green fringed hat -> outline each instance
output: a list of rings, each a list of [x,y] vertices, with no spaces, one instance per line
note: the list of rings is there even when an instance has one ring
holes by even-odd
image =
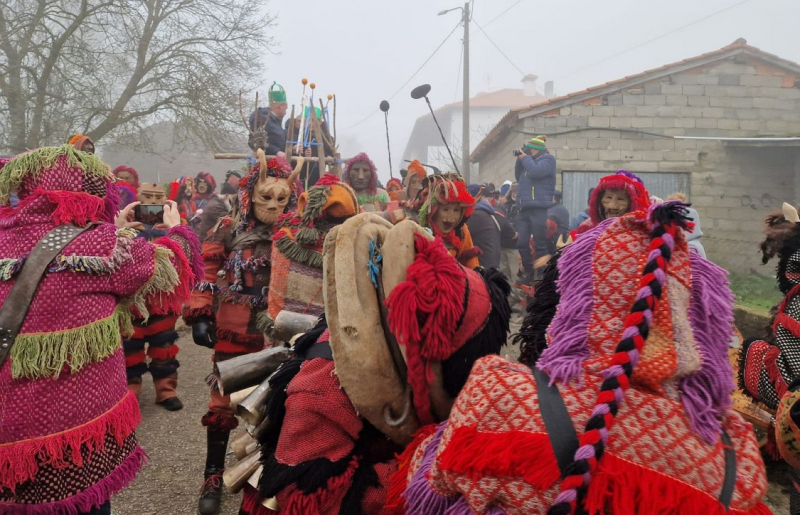
[[[268,94],[270,103],[279,103],[287,101],[286,93],[284,89],[281,85],[274,81],[270,89]]]

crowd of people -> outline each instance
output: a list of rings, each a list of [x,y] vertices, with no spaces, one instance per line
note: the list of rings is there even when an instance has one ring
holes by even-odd
[[[733,329],[733,303],[725,272],[704,257],[698,216],[680,195],[666,201],[650,196],[641,178],[625,170],[603,177],[589,195],[587,209],[571,218],[556,187],[556,163],[543,135],[529,139],[518,152],[512,182],[470,185],[457,173],[431,173],[417,160],[383,188],[372,160],[363,151],[345,162],[340,176],[323,158],[308,166],[309,153],[285,125],[286,93],[273,86],[268,107],[256,109],[247,119],[252,157],[241,171],[229,171],[218,195],[215,178],[204,172],[163,185],[140,182],[136,169],[121,165],[112,170],[95,155],[92,139],[79,135],[60,147],[41,147],[0,163],[0,513],[110,514],[110,497],[134,478],[146,458],[135,437],[144,373],[152,375],[158,405],[179,411],[177,321],[183,317],[196,344],[212,349],[208,410],[200,421],[208,443],[197,511],[202,515],[219,514],[224,487],[242,494],[240,514],[375,513],[443,514],[470,513],[705,513],[766,514],[767,474],[753,429],[730,405],[735,376],[727,355]],[[796,346],[800,342],[797,275],[800,217],[794,209],[770,217],[763,259],[780,258],[778,284],[787,297],[779,309],[774,338],[747,340],[739,367],[741,388],[775,409],[779,451],[792,465],[799,464]],[[512,341],[522,349],[517,362],[499,356],[508,340],[513,309],[526,314]],[[226,471],[229,446],[241,461]],[[328,138],[319,124],[320,146]]]

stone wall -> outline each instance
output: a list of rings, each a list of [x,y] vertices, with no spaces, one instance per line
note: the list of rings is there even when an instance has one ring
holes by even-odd
[[[786,201],[797,203],[800,184],[794,177],[800,172],[800,149],[793,147],[742,147],[722,141],[673,139],[677,137],[738,138],[800,136],[800,95],[796,75],[758,61],[736,62],[732,59],[635,86],[524,118],[482,154],[479,161],[480,181],[499,184],[508,179],[513,180],[514,159],[511,153],[533,135],[548,134],[548,147],[557,159],[558,170],[613,172],[623,168],[639,174],[662,172],[691,174],[691,199],[701,216],[706,248],[711,259],[728,268],[745,271],[758,265],[757,243],[760,239],[764,215]]]

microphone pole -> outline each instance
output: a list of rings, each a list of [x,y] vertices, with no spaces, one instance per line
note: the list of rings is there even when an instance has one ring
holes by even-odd
[[[434,121],[439,131],[441,137],[450,157],[456,171],[460,176],[460,171],[441,128],[436,117],[428,96],[427,96],[431,89],[430,84],[424,84],[413,89],[410,96],[414,99],[424,98],[428,106]]]
[[[390,138],[388,124],[388,113],[390,106],[389,102],[387,100],[383,100],[380,104],[380,109],[384,112],[385,118],[386,135],[387,143],[388,156],[389,160],[390,176],[393,180],[393,172],[392,163],[390,142]]]

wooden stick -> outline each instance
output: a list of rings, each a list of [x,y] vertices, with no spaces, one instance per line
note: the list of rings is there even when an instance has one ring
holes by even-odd
[[[333,111],[334,109],[333,118],[333,137],[334,143],[335,145],[336,139],[336,96],[334,93],[333,98]],[[334,144],[334,148],[336,148],[335,146]]]
[[[312,121],[315,134],[318,145],[317,144],[318,163],[320,163],[319,170],[320,177],[324,175],[325,171],[325,166],[321,164],[325,162],[325,154],[324,145],[325,147],[324,137],[322,134],[321,125],[319,119],[316,115],[316,110],[312,108]]]
[[[293,152],[292,151],[292,145],[290,142],[291,139],[293,139],[295,122],[295,106],[292,104],[291,117],[288,128],[285,149],[285,153],[287,156],[291,156]]]
[[[229,160],[246,159],[252,157],[252,154],[236,153],[214,153],[214,159],[219,160]],[[305,158],[305,162],[318,162],[318,157],[311,157],[309,158]],[[287,155],[286,157],[292,161],[296,161],[300,156],[291,156]],[[323,160],[327,163],[333,162],[333,158],[327,157]],[[267,155],[266,158],[268,160],[277,157],[274,155]]]

